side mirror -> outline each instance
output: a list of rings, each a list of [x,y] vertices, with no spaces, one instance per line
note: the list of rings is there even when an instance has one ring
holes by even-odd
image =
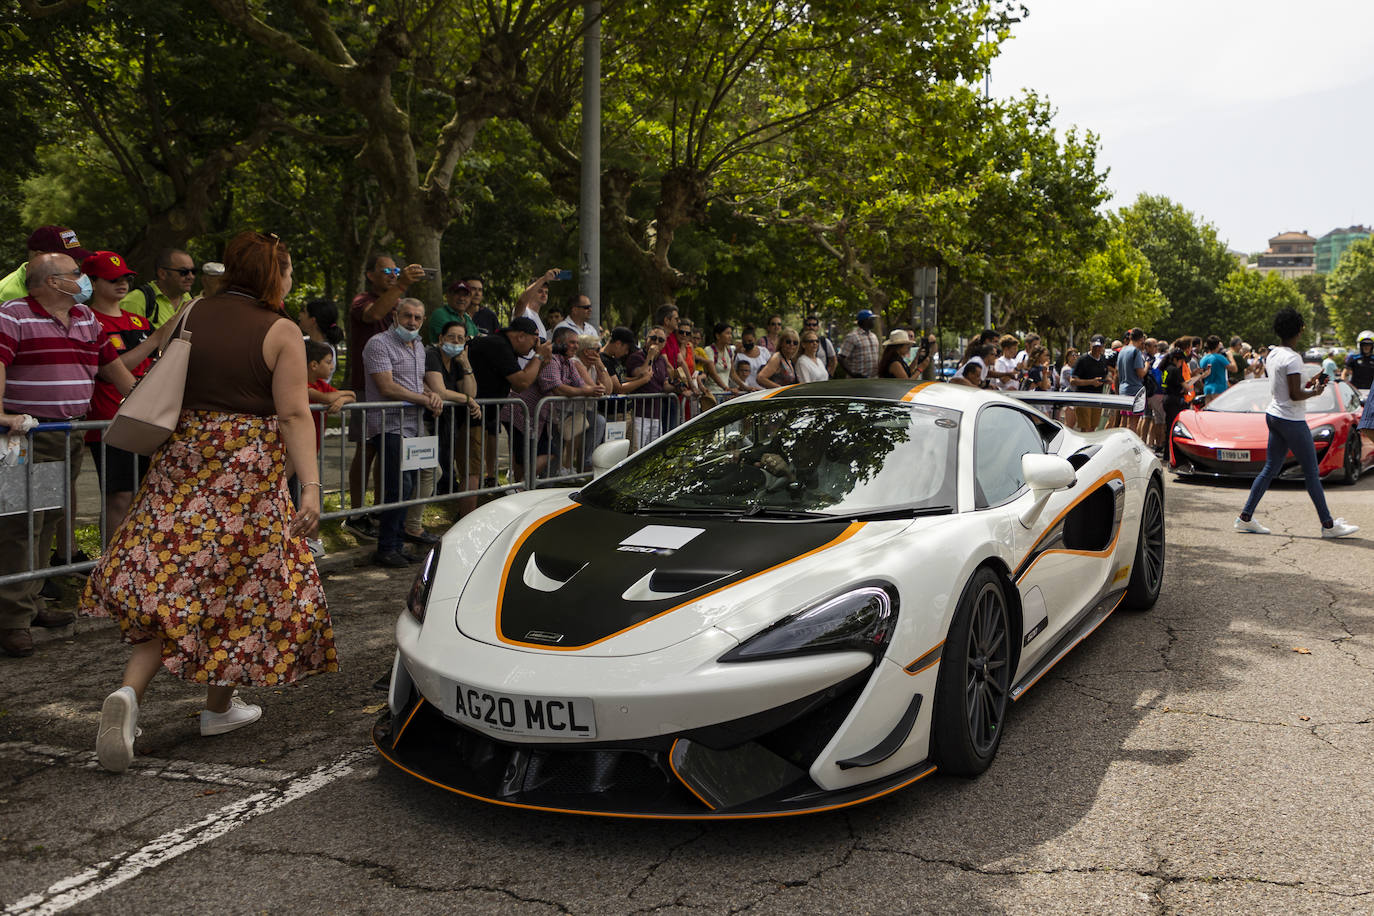
[[[627,438],[613,441],[605,442],[595,448],[591,456],[593,479],[600,477],[627,457],[630,451],[630,442]]]
[[[1022,457],[1022,474],[1031,490],[1033,501],[1019,519],[1023,527],[1029,528],[1040,515],[1053,492],[1073,486],[1076,481],[1076,471],[1070,462],[1060,456],[1039,454],[1027,454]]]

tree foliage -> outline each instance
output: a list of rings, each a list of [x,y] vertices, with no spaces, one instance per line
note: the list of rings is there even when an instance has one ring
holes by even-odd
[[[1306,327],[1302,341],[1303,345],[1316,340],[1318,330],[1314,327],[1312,306],[1299,292],[1295,283],[1274,272],[1265,273],[1237,268],[1226,277],[1219,289],[1222,308],[1218,318],[1200,327],[1198,333],[1215,333],[1225,341],[1237,334],[1254,346],[1277,343],[1272,325],[1275,316],[1282,308],[1293,308],[1303,315]]]
[[[1346,249],[1327,280],[1325,299],[1329,316],[1340,340],[1348,343],[1353,342],[1360,331],[1374,327],[1374,238],[1365,238],[1355,242]]]

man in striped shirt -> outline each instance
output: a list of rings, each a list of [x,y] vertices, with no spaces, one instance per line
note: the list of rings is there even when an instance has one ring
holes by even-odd
[[[69,255],[49,252],[31,260],[26,279],[28,296],[0,304],[0,428],[23,430],[29,418],[51,424],[83,418],[90,406],[96,376],[113,384],[121,395],[127,395],[135,381],[106,337],[93,311],[76,299],[89,297],[89,282]],[[62,627],[73,621],[72,613],[46,610],[40,595],[42,579],[32,579],[0,587],[0,650],[17,658],[34,654],[29,626]],[[48,557],[63,509],[34,513],[33,528],[36,540],[30,545],[27,513],[0,516],[0,575],[36,569],[40,559]],[[81,435],[48,431],[34,434],[29,459],[34,462],[70,460],[66,493],[79,470],[83,452]]]

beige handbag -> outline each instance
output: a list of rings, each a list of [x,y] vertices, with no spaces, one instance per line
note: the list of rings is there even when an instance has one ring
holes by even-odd
[[[103,437],[105,444],[143,455],[152,455],[171,435],[178,423],[182,405],[189,360],[191,333],[185,329],[185,323],[199,298],[186,305],[172,336],[159,358],[120,405]]]

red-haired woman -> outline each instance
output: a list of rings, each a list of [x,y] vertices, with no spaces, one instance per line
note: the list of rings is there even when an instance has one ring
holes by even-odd
[[[332,628],[314,561],[304,539],[316,532],[321,508],[321,492],[305,384],[306,364],[301,333],[281,309],[293,277],[287,245],[275,236],[246,231],[232,238],[223,255],[225,269],[223,291],[200,301],[184,322],[193,339],[180,423],[158,452],[132,508],[89,578],[81,607],[90,614],[114,616],[133,651],[120,688],[104,700],[97,740],[97,756],[103,768],[120,773],[131,764],[142,693],[161,667],[208,690],[199,724],[202,735],[223,734],[258,720],[262,709],[235,696],[235,686],[279,687],[316,672],[337,670]],[[285,483],[293,466],[303,487],[299,510],[294,510]]]

